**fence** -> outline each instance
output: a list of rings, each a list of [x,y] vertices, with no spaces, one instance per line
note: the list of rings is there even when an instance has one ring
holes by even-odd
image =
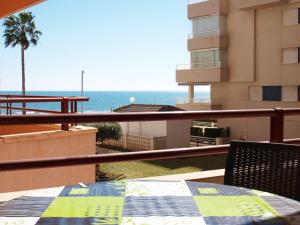
[[[114,140],[110,139],[104,141],[104,144],[110,145],[112,146],[124,148],[129,150],[130,151],[146,151],[164,149],[166,148],[166,137],[143,136],[131,134],[123,134],[120,140]]]

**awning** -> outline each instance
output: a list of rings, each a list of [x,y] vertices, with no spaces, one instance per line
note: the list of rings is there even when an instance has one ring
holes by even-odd
[[[5,17],[9,15],[17,12],[26,8],[34,5],[44,1],[45,0],[0,0],[0,19]]]

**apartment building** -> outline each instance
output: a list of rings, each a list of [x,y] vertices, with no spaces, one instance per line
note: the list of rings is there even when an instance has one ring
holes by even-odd
[[[191,65],[178,66],[176,73],[176,80],[178,84],[188,86],[188,96],[187,101],[178,103],[177,106],[187,110],[210,110],[247,109],[281,107],[300,107],[300,0],[210,0],[206,1],[190,0],[188,7],[188,18],[192,24],[192,33],[188,36],[187,46],[191,56]],[[234,119],[218,120],[218,125],[222,127],[230,126],[231,130],[232,139],[242,139],[263,140],[269,138],[269,119],[257,118],[255,119]],[[300,135],[300,117],[288,117],[285,122],[285,138],[292,138]],[[211,89],[211,95],[209,100],[194,99],[194,86],[199,85],[209,85]]]

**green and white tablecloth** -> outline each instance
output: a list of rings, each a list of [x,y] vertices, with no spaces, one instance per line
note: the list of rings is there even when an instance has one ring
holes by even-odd
[[[300,203],[292,200],[267,193],[242,188],[206,183],[176,181],[144,181],[128,180],[130,181],[102,182],[88,185],[84,187],[80,185],[38,190],[18,195],[12,199],[0,202],[0,225],[71,225],[110,225],[114,224],[129,225],[213,225],[219,224],[226,225],[255,225],[259,224],[268,225],[282,225],[287,224],[300,225]]]

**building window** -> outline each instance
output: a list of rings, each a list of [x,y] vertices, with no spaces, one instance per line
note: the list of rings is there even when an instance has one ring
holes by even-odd
[[[300,62],[300,48],[294,47],[296,48],[288,48],[282,49],[282,64],[295,64]]]
[[[282,89],[282,101],[297,101],[298,99],[298,93],[297,86],[283,86]]]
[[[300,12],[299,8],[294,8],[296,9],[288,9],[283,11],[282,16],[282,21],[283,25],[287,26],[288,25],[293,25],[300,24],[300,15],[299,10]]]
[[[222,49],[209,49],[205,50],[195,51],[191,52],[191,60],[192,68],[211,68],[218,67],[218,68],[227,66],[227,55],[226,50]]]
[[[249,100],[252,101],[262,101],[262,87],[249,87]]]
[[[192,38],[198,38],[198,37],[202,38],[209,37],[218,36],[223,32],[225,31],[226,25],[226,20],[224,16],[214,15],[210,15],[212,16],[205,16],[196,18],[192,20],[193,30],[191,37]]]
[[[282,89],[281,86],[263,86],[263,101],[281,101],[282,97],[281,90]]]

